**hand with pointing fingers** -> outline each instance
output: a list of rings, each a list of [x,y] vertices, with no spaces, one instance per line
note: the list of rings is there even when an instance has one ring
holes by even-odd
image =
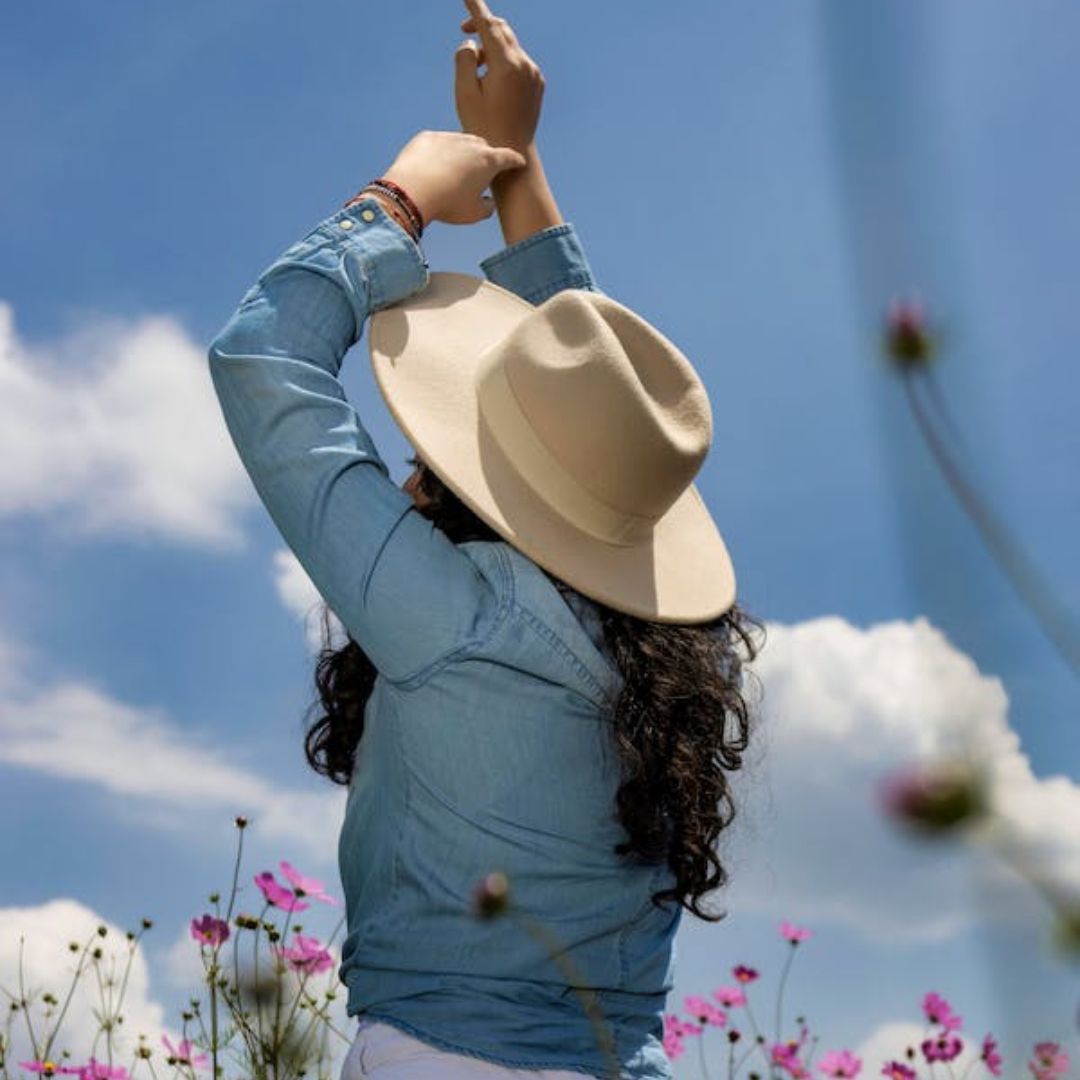
[[[464,40],[455,53],[455,102],[463,132],[479,135],[493,145],[510,147],[525,152],[532,148],[539,119],[545,82],[539,67],[519,44],[513,30],[506,19],[493,15],[485,0],[464,0],[468,15],[460,25],[463,31],[480,35],[480,47],[471,39]],[[486,64],[486,74],[480,77],[476,71],[481,64]]]

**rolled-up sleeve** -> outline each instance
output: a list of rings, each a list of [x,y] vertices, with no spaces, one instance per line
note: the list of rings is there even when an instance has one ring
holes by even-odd
[[[368,315],[426,288],[430,274],[421,249],[375,199],[364,199],[327,217],[268,266],[208,348],[210,374],[230,435],[260,498],[282,536],[326,602],[382,674],[392,680],[414,679],[450,652],[482,641],[499,614],[501,598],[473,561],[417,510],[411,496],[391,480],[389,471],[338,378],[343,357],[362,334]]]
[[[536,305],[563,289],[574,288],[600,291],[577,231],[572,222],[563,222],[536,232],[506,247],[482,260],[479,265],[488,280],[509,290]]]

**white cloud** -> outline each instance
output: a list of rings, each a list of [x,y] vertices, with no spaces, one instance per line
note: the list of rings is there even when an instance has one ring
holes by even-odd
[[[82,956],[83,970],[49,1056],[59,1062],[62,1049],[68,1049],[72,1055],[67,1064],[85,1065],[92,1051],[99,1061],[107,1059],[105,1036],[91,1010],[102,1010],[102,996],[89,954],[83,958],[82,947],[91,941],[104,953],[98,963],[107,1001],[117,1002],[128,961],[130,946],[125,937],[126,928],[119,928],[74,899],[59,898],[35,907],[0,907],[0,985],[14,1001],[19,999],[20,953],[22,977],[30,1006],[29,1017],[43,1049],[44,1036],[53,1030]],[[162,1032],[176,1043],[180,1036],[176,1029],[166,1025],[164,1008],[151,997],[149,969],[141,944],[134,950],[119,1011],[125,1019],[114,1028],[114,1059],[128,1063],[142,1033],[147,1036],[147,1046],[163,1053]],[[11,1027],[13,1043],[8,1059],[9,1065],[33,1058],[33,1047],[27,1032],[26,1021],[20,1011]],[[49,992],[60,1002],[47,1022],[41,993]],[[68,942],[78,942],[81,952],[70,952]],[[106,937],[97,936],[97,927],[106,926]],[[160,1065],[164,1058],[155,1054],[155,1059]]]
[[[728,838],[721,834],[721,855],[732,881],[710,904],[809,923],[828,921],[848,926],[869,938],[932,942],[968,930],[977,919],[1030,918],[1037,905],[1031,892],[994,852],[977,844],[917,842],[899,831],[877,810],[876,787],[887,773],[910,763],[930,761],[950,752],[965,752],[984,760],[1000,820],[972,837],[1021,850],[1065,893],[1080,898],[1080,786],[1063,776],[1036,778],[1007,720],[1008,699],[999,679],[985,675],[924,618],[859,628],[838,617],[823,617],[796,625],[768,624],[766,646],[753,666],[763,691],[757,749],[750,754],[747,769],[730,777],[739,814]],[[984,911],[972,906],[972,889],[987,900]]]
[[[170,722],[163,710],[128,705],[85,683],[59,681],[41,687],[10,666],[4,676],[3,659],[11,649],[0,634],[0,762],[32,770],[47,776],[89,783],[115,796],[127,820],[190,837],[198,832],[195,824],[205,821],[208,828],[224,816],[246,815],[262,840],[299,844],[313,856],[332,864],[336,861],[336,837],[326,823],[342,821],[346,794],[343,788],[313,792],[290,790],[228,760],[226,754]],[[131,799],[139,800],[137,812],[131,813]]]
[[[321,618],[322,598],[299,561],[290,549],[282,548],[273,553],[272,560],[272,572],[275,588],[282,603],[288,611],[301,621],[309,651],[313,654],[318,653],[322,643],[322,623]],[[346,642],[346,632],[341,622],[332,611],[328,610],[332,647],[339,648]]]
[[[33,348],[18,340],[11,306],[0,301],[0,515],[38,514],[69,536],[124,535],[230,548],[241,547],[245,541],[235,519],[256,497],[231,441],[212,388],[204,347],[191,340],[174,318],[148,317],[131,322],[101,317],[91,318],[57,342]]]

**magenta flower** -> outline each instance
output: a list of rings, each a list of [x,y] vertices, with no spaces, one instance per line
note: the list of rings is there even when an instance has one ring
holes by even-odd
[[[824,1056],[818,1066],[820,1070],[830,1077],[839,1078],[849,1078],[856,1077],[862,1069],[862,1060],[846,1049],[841,1051],[831,1051]]]
[[[1068,1054],[1061,1050],[1059,1043],[1051,1041],[1037,1043],[1034,1048],[1035,1060],[1028,1063],[1029,1068],[1036,1080],[1056,1080],[1068,1069],[1070,1062]]]
[[[278,955],[286,959],[294,970],[317,973],[333,967],[334,961],[331,953],[315,938],[296,933],[294,940],[296,946],[276,949]]]
[[[745,1004],[747,999],[742,990],[732,987],[721,987],[716,989],[712,992],[713,996],[723,1005],[727,1007],[732,1007]]]
[[[307,895],[313,898],[334,906],[340,906],[340,901],[326,893],[323,882],[317,879],[300,874],[289,862],[282,860],[280,864],[282,872],[291,884],[297,896]]]
[[[680,1019],[676,1018],[676,1022],[678,1026],[676,1030],[680,1036],[691,1035],[700,1035],[705,1029],[701,1026],[689,1021],[684,1021]]]
[[[195,1067],[203,1064],[209,1060],[209,1055],[203,1053],[192,1056],[192,1042],[188,1039],[182,1039],[178,1047],[174,1046],[164,1033],[161,1038],[169,1052],[171,1058],[175,1059],[175,1063]]]
[[[732,969],[732,973],[734,978],[741,983],[749,983],[758,978],[758,971],[749,967],[741,964]]]
[[[883,1067],[882,1074],[887,1080],[917,1080],[917,1075],[914,1070],[899,1062],[895,1061],[890,1061]]]
[[[923,999],[923,1010],[926,1017],[930,1022],[940,1024],[946,1031],[959,1030],[962,1024],[962,1017],[953,1013],[950,1004],[940,995],[935,992],[928,992]]]
[[[76,1074],[82,1071],[81,1067],[77,1067],[59,1066],[54,1062],[50,1060],[36,1060],[29,1062],[19,1062],[20,1067],[24,1068],[32,1072],[42,1073],[48,1076],[56,1074]]]
[[[924,1040],[920,1045],[925,1058],[928,1062],[939,1061],[951,1061],[961,1053],[964,1043],[958,1036],[945,1034],[944,1032],[935,1037]]]
[[[780,930],[782,935],[793,944],[797,944],[801,941],[809,937],[811,932],[809,930],[797,928],[785,919],[781,924]]]
[[[801,1047],[801,1040],[797,1042],[791,1041],[787,1043],[774,1043],[771,1048],[771,1059],[773,1063],[781,1066],[789,1075],[797,1080],[811,1077],[810,1073],[799,1059],[798,1054]]]
[[[192,919],[190,926],[191,935],[196,941],[213,946],[224,943],[229,937],[230,932],[227,922],[205,913],[200,919]]]
[[[996,1041],[992,1035],[988,1033],[984,1039],[980,1057],[986,1065],[989,1072],[995,1076],[1001,1076],[1001,1071],[1002,1057],[996,1050],[997,1045]]]
[[[669,1014],[664,1014],[664,1021],[663,1048],[670,1060],[675,1061],[686,1049],[681,1034],[682,1023],[676,1016]]]
[[[126,1069],[120,1066],[109,1067],[106,1062],[98,1062],[95,1058],[91,1057],[89,1064],[78,1070],[81,1080],[127,1080],[128,1075]]]
[[[306,910],[310,905],[297,897],[294,893],[277,882],[270,871],[265,871],[255,876],[254,881],[270,903],[287,911],[299,911]]]
[[[716,1008],[702,997],[694,995],[689,995],[684,1000],[686,1011],[696,1018],[703,1024],[713,1024],[719,1027],[725,1026],[727,1022],[727,1015]]]

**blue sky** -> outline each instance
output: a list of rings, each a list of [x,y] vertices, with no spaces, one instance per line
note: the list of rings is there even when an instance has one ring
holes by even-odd
[[[1014,1071],[1036,1038],[1075,1039],[1076,974],[1049,951],[1044,907],[993,855],[960,846],[925,850],[890,833],[865,802],[873,776],[960,738],[982,745],[1008,779],[1010,823],[1051,873],[1080,899],[1080,753],[1077,678],[1050,646],[942,482],[876,340],[889,296],[917,289],[949,329],[937,376],[970,451],[972,475],[1071,612],[1080,613],[1078,355],[1080,133],[1073,103],[1080,88],[1080,9],[1065,2],[687,4],[522,4],[500,7],[548,80],[538,143],[561,211],[577,227],[601,287],[664,330],[698,366],[714,404],[714,446],[697,479],[735,558],[741,602],[769,622],[759,760],[734,782],[745,812],[725,839],[733,883],[711,903],[731,912],[719,925],[684,918],[673,1004],[726,982],[735,962],[760,968],[759,1016],[772,1018],[783,917],[812,928],[785,989],[785,1011],[803,1009],[825,1048],[864,1047],[868,1076],[919,1029],[921,994],[936,988],[970,1021],[973,1041],[994,1029]],[[0,796],[3,881],[0,984],[13,987],[13,927],[32,926],[62,942],[79,926],[155,919],[133,1015],[175,1031],[193,982],[185,924],[230,877],[235,813],[251,814],[245,879],[284,858],[337,887],[335,852],[342,796],[302,761],[302,714],[314,690],[304,612],[314,601],[235,460],[205,373],[204,348],[261,269],[389,162],[418,129],[456,129],[451,78],[463,5],[445,0],[393,5],[194,0],[184,5],[56,2],[12,12],[0,45],[0,197]],[[384,410],[368,368],[365,340],[345,360],[345,386],[399,482],[408,446]],[[432,268],[468,271],[503,245],[496,218],[467,228],[435,223],[423,240]],[[35,969],[60,990],[44,943]],[[697,1077],[693,1053],[677,1064],[680,1077]]]

